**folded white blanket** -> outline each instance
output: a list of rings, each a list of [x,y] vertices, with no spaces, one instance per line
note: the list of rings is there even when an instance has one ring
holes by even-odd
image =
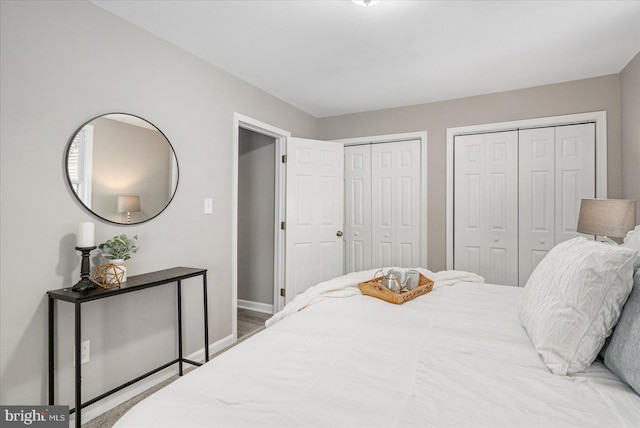
[[[327,299],[332,298],[343,298],[362,294],[358,286],[359,283],[371,280],[379,269],[372,269],[364,271],[354,272],[323,282],[311,287],[301,294],[297,296],[279,312],[275,314],[265,322],[265,326],[269,327],[277,322],[298,311]],[[424,276],[434,281],[434,289],[444,286],[449,286],[461,282],[473,282],[484,283],[484,278],[473,273],[463,271],[447,270],[435,273],[423,268],[414,268]],[[393,269],[406,270],[398,268],[390,268]],[[386,273],[389,268],[385,268]]]

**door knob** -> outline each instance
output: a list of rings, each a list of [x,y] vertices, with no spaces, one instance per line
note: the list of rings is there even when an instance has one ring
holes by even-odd
[[[389,234],[387,233],[386,232],[384,236],[386,237],[384,238],[389,238]]]
[[[357,236],[355,237],[359,236],[359,233],[358,232],[354,232],[354,236]]]
[[[339,230],[336,232],[336,236],[341,237],[343,236],[343,232]]]
[[[499,241],[499,238],[496,236],[494,236],[493,239],[496,243],[497,242]]]
[[[546,242],[547,241],[543,238],[539,238],[539,243],[541,244],[545,244]]]

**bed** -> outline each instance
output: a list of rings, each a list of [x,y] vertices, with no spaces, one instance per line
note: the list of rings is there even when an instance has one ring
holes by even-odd
[[[420,271],[436,279],[433,291],[400,306],[358,293],[353,284],[370,279],[374,271],[358,272],[321,284],[323,291],[296,308],[275,319],[267,329],[241,343],[141,402],[121,418],[115,427],[431,427],[638,427],[640,422],[640,396],[601,362],[595,361],[582,371],[565,375],[552,374],[522,323],[521,304],[526,289],[467,281],[468,276]],[[640,272],[636,277],[636,289],[640,289]]]

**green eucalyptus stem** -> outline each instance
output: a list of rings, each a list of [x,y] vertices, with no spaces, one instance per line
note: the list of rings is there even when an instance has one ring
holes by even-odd
[[[128,260],[132,257],[130,256],[138,251],[137,242],[138,235],[136,235],[129,239],[125,234],[121,234],[113,237],[113,238],[98,246],[104,258],[111,260],[118,259]]]

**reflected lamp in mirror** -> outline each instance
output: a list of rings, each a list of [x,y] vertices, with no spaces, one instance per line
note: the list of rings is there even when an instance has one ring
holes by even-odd
[[[130,224],[130,216],[131,212],[141,212],[140,203],[140,196],[118,196],[117,201],[117,213],[127,213],[127,224]]]
[[[602,236],[603,243],[607,237],[623,238],[629,230],[634,229],[636,214],[636,200],[610,199],[582,199],[581,203],[577,228],[577,232],[592,235]]]
[[[118,113],[112,113],[96,117],[81,125],[70,139],[65,156],[67,180],[71,191],[82,206],[101,219],[118,224],[138,224],[152,219],[165,210],[174,197],[178,182],[178,162],[173,148],[163,133],[151,123],[134,115]],[[137,210],[120,211],[116,209],[121,195],[137,195],[145,204]],[[137,213],[124,222],[123,212]]]

